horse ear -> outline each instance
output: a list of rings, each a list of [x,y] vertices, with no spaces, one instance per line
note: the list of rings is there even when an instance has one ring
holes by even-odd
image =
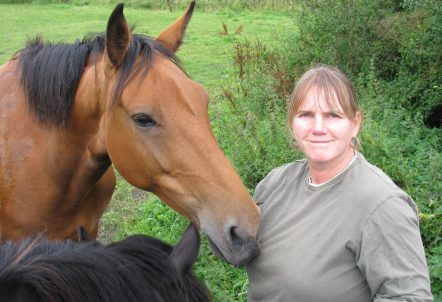
[[[195,1],[192,1],[190,5],[183,16],[182,16],[169,26],[158,36],[156,40],[164,46],[174,53],[177,51],[183,40],[186,28],[192,16],[193,11],[195,6]]]
[[[108,22],[106,34],[106,52],[111,64],[115,67],[118,68],[123,62],[131,41],[131,34],[130,30],[123,13],[124,4],[122,2],[116,6],[109,19]]]
[[[183,235],[179,242],[174,248],[169,257],[174,265],[178,271],[182,273],[191,269],[197,258],[199,252],[200,244],[200,236],[198,231],[193,223],[191,223]]]
[[[78,226],[78,236],[79,242],[84,242],[95,241],[95,238],[90,234],[89,234],[83,226]]]

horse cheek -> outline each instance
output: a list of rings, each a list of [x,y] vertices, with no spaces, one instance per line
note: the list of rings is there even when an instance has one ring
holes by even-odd
[[[114,166],[124,179],[133,185],[144,190],[149,190],[152,186],[152,179],[154,172],[154,168],[151,164],[143,147],[142,141],[138,136],[136,132],[136,127],[129,116],[124,109],[117,106],[115,109],[108,113],[106,131],[105,135],[108,154]]]

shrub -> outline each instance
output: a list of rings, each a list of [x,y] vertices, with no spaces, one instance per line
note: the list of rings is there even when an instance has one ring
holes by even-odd
[[[386,50],[382,48],[391,47],[391,44],[385,44],[376,43],[379,39],[380,34],[379,29],[376,25],[389,13],[397,9],[396,1],[344,0],[339,1],[329,0],[302,0],[301,8],[295,16],[295,21],[299,28],[299,34],[295,43],[299,63],[304,66],[308,66],[318,62],[339,66],[346,74],[357,75],[364,64],[377,48],[377,52],[388,53],[394,56],[395,48]]]
[[[396,1],[341,0],[337,1],[329,0],[301,1],[301,8],[296,15],[295,21],[299,27],[299,34],[295,36],[294,50],[297,54],[296,60],[300,66],[308,66],[318,62],[339,66],[345,72],[354,78],[367,66],[373,63],[375,75],[382,79],[393,82],[396,86],[392,93],[400,92],[393,96],[401,106],[423,115],[427,125],[438,128],[442,123],[441,113],[442,109],[442,53],[440,49],[442,42],[442,2],[438,0],[405,0],[401,5]]]
[[[289,62],[289,57],[287,53],[266,47],[258,41],[253,43],[246,42],[236,42],[234,49],[234,61],[237,77],[230,85],[222,87],[222,93],[218,98],[218,106],[213,111],[213,126],[215,130],[215,134],[222,148],[234,164],[246,185],[250,188],[254,188],[258,182],[273,168],[293,159],[293,152],[289,146],[290,139],[286,117],[286,99],[291,91],[296,73]]]
[[[423,15],[423,22],[411,30],[405,28],[400,50],[401,58],[399,74],[396,83],[396,89],[403,96],[400,100],[407,109],[423,114],[428,124],[431,114],[437,110],[436,108],[442,104],[442,68],[442,53],[441,49],[442,41],[442,1],[438,0],[428,1],[404,1],[404,7],[410,12]],[[431,126],[440,127],[442,120],[439,112],[439,117],[434,119]]]

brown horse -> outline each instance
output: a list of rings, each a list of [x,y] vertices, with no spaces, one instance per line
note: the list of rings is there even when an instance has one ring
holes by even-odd
[[[191,80],[179,66],[174,53],[180,45],[194,8],[193,1],[185,14],[168,27],[155,39],[131,33],[123,14],[123,4],[117,5],[109,19],[106,33],[84,39],[73,44],[46,44],[38,39],[31,41],[7,63],[0,67],[0,227],[1,241],[18,239],[44,231],[47,237],[61,239],[76,239],[76,226],[81,225],[96,237],[99,220],[110,200],[116,183],[113,167],[130,183],[139,188],[153,192],[167,204],[196,224],[208,237],[214,252],[236,266],[246,263],[259,253],[256,236],[259,224],[259,212],[231,164],[221,151],[212,133],[208,117],[208,96],[202,86]]]

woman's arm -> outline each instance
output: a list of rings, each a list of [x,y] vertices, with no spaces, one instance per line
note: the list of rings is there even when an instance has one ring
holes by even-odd
[[[420,235],[418,217],[413,207],[413,201],[402,196],[388,198],[372,213],[364,226],[363,231],[360,256],[357,263],[366,278],[371,289],[375,302],[399,301],[420,302],[433,302],[430,286],[428,269],[425,257],[424,249]]]

